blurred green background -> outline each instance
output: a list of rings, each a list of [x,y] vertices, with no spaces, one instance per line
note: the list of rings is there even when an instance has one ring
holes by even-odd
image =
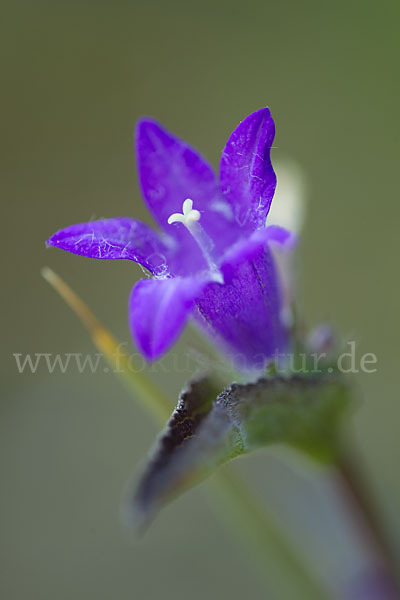
[[[397,2],[260,1],[178,1],[50,2],[17,0],[2,7],[2,174],[0,182],[3,212],[2,323],[2,395],[0,424],[2,597],[12,600],[144,598],[264,597],[265,584],[246,548],[237,543],[210,508],[201,489],[193,490],[164,511],[141,542],[132,540],[121,525],[118,512],[122,488],[131,473],[139,470],[158,430],[110,373],[80,374],[75,370],[19,374],[12,353],[95,353],[83,327],[39,275],[45,263],[62,275],[121,340],[127,341],[127,297],[141,270],[131,263],[92,261],[44,248],[44,240],[61,227],[95,217],[129,215],[148,220],[137,186],[133,149],[133,125],[142,114],[152,115],[201,150],[215,166],[230,130],[251,111],[269,104],[278,127],[273,159],[291,156],[302,166],[308,182],[309,213],[302,244],[301,299],[309,324],[328,319],[345,335],[358,340],[357,353],[372,352],[378,356],[378,373],[356,377],[361,399],[351,430],[388,526],[400,549],[399,482],[398,324],[399,132],[399,6]],[[331,577],[338,575],[346,552],[334,536],[330,513],[315,516],[327,500],[298,473],[293,461],[268,451],[238,462],[241,469],[280,512],[286,523],[293,514],[309,523],[301,540],[312,556],[318,549],[316,528],[326,544],[320,568]],[[175,373],[170,356],[154,376],[176,396],[187,373]],[[183,356],[187,334],[176,351]]]

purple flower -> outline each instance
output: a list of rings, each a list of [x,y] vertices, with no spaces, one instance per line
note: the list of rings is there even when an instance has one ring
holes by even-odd
[[[270,247],[271,241],[285,245],[291,234],[277,226],[266,226],[266,220],[276,185],[276,177],[270,161],[270,150],[274,137],[274,123],[267,107],[249,115],[233,132],[222,153],[219,182],[210,166],[195,150],[150,119],[140,120],[136,132],[136,150],[140,185],[149,209],[160,227],[160,233],[138,220],[124,217],[101,220],[70,226],[54,234],[46,243],[79,255],[103,259],[128,259],[141,264],[154,278],[139,281],[133,288],[129,303],[129,317],[132,334],[139,349],[149,361],[158,359],[176,340],[191,315],[218,345],[245,368],[259,367],[276,352],[284,352],[288,343],[288,332],[281,318],[281,302],[279,284]]]

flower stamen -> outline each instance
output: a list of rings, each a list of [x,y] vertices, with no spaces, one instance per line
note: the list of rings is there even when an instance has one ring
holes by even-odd
[[[182,209],[182,213],[173,213],[168,219],[168,224],[172,224],[177,222],[181,223],[186,227],[197,243],[216,281],[223,283],[223,278],[221,273],[213,256],[214,243],[203,229],[199,222],[201,215],[199,211],[193,208],[193,201],[188,198],[183,202]]]
[[[193,208],[193,201],[188,198],[183,203],[182,209],[183,213],[173,213],[168,219],[168,224],[179,222],[183,223],[188,229],[195,223],[200,219],[201,215],[199,211]]]

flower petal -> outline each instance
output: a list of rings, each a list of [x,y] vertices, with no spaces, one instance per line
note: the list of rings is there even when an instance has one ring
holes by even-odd
[[[268,359],[285,350],[288,344],[288,333],[281,319],[281,295],[272,254],[268,246],[269,237],[273,233],[265,229],[256,232],[247,240],[241,241],[227,253],[221,266],[225,284],[221,285],[214,282],[207,284],[196,303],[199,310],[198,319],[210,336],[217,339],[222,347],[231,355],[234,362],[243,370],[260,369]]]
[[[265,235],[265,240],[269,243],[274,243],[287,249],[293,249],[297,245],[298,239],[297,235],[291,231],[281,226],[277,225],[269,225],[263,230],[257,230],[261,233],[261,238]],[[257,236],[253,234],[252,238]],[[265,234],[262,234],[264,230]]]
[[[221,188],[225,198],[231,206],[236,219],[241,226],[250,229],[264,227],[266,218],[276,186],[276,177],[270,159],[270,149],[274,139],[275,131],[274,123],[268,108],[264,108],[249,115],[233,132],[229,138],[222,154],[220,166],[220,174]]]
[[[229,249],[224,256],[222,260],[221,269],[225,282],[230,282],[235,275],[235,270],[239,264],[246,260],[253,260],[265,246],[270,243],[292,249],[294,244],[295,236],[287,230],[276,225],[257,230],[249,237],[241,240]]]
[[[201,225],[215,244],[217,251],[224,249],[237,238],[237,227],[229,204],[222,198],[212,168],[198,153],[185,142],[164,129],[161,125],[151,119],[143,119],[137,124],[136,137],[136,149],[139,179],[142,191],[151,212],[161,228],[178,239],[182,250],[181,256],[182,262],[190,254],[190,266],[182,272],[190,272],[205,267],[204,259],[191,235],[182,223],[168,224],[168,218],[173,214],[182,212],[183,202],[189,198],[193,201],[193,208],[201,212]]]
[[[94,221],[73,225],[57,232],[46,242],[46,246],[54,246],[75,254],[87,257],[101,259],[127,259],[138,263],[145,267],[154,275],[166,275],[168,271],[168,254],[172,251],[169,247],[154,230],[147,225],[134,219],[121,217]]]
[[[195,300],[205,283],[198,279],[176,277],[162,280],[141,280],[134,287],[131,293],[129,307],[129,316],[131,332],[138,348],[149,361],[154,361],[167,351],[177,339],[184,327]]]

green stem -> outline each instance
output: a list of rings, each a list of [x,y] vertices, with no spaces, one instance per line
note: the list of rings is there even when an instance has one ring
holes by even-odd
[[[219,515],[227,521],[230,529],[235,528],[242,538],[248,542],[258,560],[267,579],[268,587],[276,598],[288,600],[326,600],[328,596],[327,591],[322,589],[322,584],[312,576],[309,567],[303,561],[300,553],[289,541],[275,518],[248,487],[246,483],[229,467],[223,467],[209,482],[213,492],[219,501]]]
[[[377,511],[370,492],[366,490],[366,486],[359,468],[360,460],[355,463],[354,452],[349,450],[348,445],[342,442],[337,462],[338,478],[338,485],[349,509],[354,516],[355,521],[359,523],[363,529],[362,532],[371,542],[384,564],[383,578],[388,589],[392,590],[392,597],[400,598],[400,586],[398,574],[398,565],[384,527],[377,515]]]

